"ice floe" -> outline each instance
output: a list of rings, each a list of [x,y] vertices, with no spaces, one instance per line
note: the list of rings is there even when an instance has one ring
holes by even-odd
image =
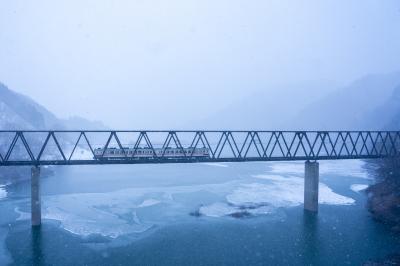
[[[199,210],[200,214],[205,215],[211,217],[219,217],[229,215],[234,213],[238,211],[238,208],[237,208],[233,206],[229,206],[228,204],[221,202],[217,202],[206,206],[201,206]]]
[[[225,168],[230,167],[226,164],[220,163],[204,163],[202,164],[210,166],[221,167]]]
[[[211,184],[188,186],[154,187],[148,188],[130,188],[111,192],[97,193],[84,193],[52,195],[42,197],[43,201],[43,218],[59,221],[61,227],[70,232],[81,236],[100,235],[111,238],[116,238],[122,235],[142,233],[158,225],[173,221],[178,221],[187,217],[190,212],[194,207],[182,200],[175,199],[176,195],[198,193],[225,193],[235,186],[233,182],[219,184]],[[24,217],[18,209],[15,211]]]
[[[229,176],[224,183],[213,184],[207,183],[182,186],[177,185],[165,186],[153,186],[137,188],[129,188],[106,192],[44,195],[42,202],[43,218],[59,221],[60,227],[72,233],[86,237],[92,235],[101,235],[108,238],[117,238],[123,235],[132,234],[140,234],[163,224],[178,222],[194,218],[188,214],[195,216],[221,217],[226,216],[239,217],[263,215],[272,215],[280,208],[295,207],[303,204],[304,178],[304,163],[270,163],[271,170],[260,175]],[[320,204],[339,205],[347,205],[354,204],[354,199],[334,193],[326,184],[320,182],[319,199]],[[359,176],[362,171],[362,162],[353,165],[349,172]],[[29,214],[16,207],[15,212],[20,215],[16,220],[24,220],[29,218]],[[321,171],[335,172],[336,168],[331,165],[326,166],[321,164]],[[229,167],[224,164],[207,164],[218,167]]]
[[[355,192],[360,192],[368,188],[368,185],[364,184],[354,184],[350,186],[351,190],[353,190]]]
[[[365,169],[365,162],[362,160],[335,160],[330,161],[321,161],[319,169],[321,175],[327,174],[331,174],[356,177],[360,178],[370,179],[368,173]],[[271,173],[285,174],[289,174],[303,176],[304,174],[304,162],[281,162],[279,163],[273,163],[270,165],[271,169]]]
[[[230,216],[238,218],[245,217],[251,215],[263,215],[272,213],[276,210],[274,207],[266,205],[241,206],[237,206],[227,203],[222,202],[218,202],[209,205],[200,207],[199,209],[199,213],[206,216],[211,217],[217,217]]]
[[[121,194],[113,193],[92,193],[70,194],[44,197],[44,211],[43,218],[50,219],[59,221],[64,229],[72,233],[83,236],[87,236],[96,234],[112,238],[116,238],[121,235],[125,234],[140,233],[149,229],[154,225],[141,222],[136,213],[136,208],[142,208],[158,204],[155,199],[140,200],[140,194],[135,193],[131,196],[126,196],[126,191],[121,191]]]
[[[361,160],[335,160],[331,161],[325,161],[321,162],[320,166],[320,170],[321,174],[333,174],[345,176],[349,176],[367,179],[371,179],[365,167],[365,161]]]
[[[298,205],[303,203],[304,179],[296,176],[263,175],[256,175],[253,177],[271,181],[266,184],[261,184],[261,186],[256,186],[252,185],[250,189],[254,192],[260,191],[258,190],[264,191],[262,196],[270,201],[275,203],[272,205],[279,207],[289,203],[291,205]],[[338,205],[345,205],[354,204],[354,200],[348,197],[343,196],[334,192],[324,183],[320,182],[319,185],[319,202],[323,204]],[[266,192],[265,190],[269,190]]]
[[[4,186],[0,186],[0,200],[6,198],[7,196],[7,192]]]
[[[207,216],[218,217],[230,215],[241,210],[245,210],[251,214],[264,214],[273,212],[275,208],[300,206],[303,202],[304,184],[304,179],[299,177],[293,176],[288,177],[276,175],[256,175],[255,178],[270,181],[267,183],[253,183],[243,184],[238,187],[231,193],[226,196],[226,203],[217,203],[200,207],[200,213]],[[320,204],[337,205],[349,205],[354,204],[355,200],[351,198],[340,195],[334,192],[324,183],[319,183],[319,200]]]
[[[161,203],[161,201],[154,199],[148,199],[144,200],[139,206],[138,204],[139,209],[141,207],[147,207],[155,205]],[[169,198],[171,197],[166,197]]]
[[[118,213],[114,213],[105,211],[97,210],[93,207],[85,207],[83,211],[75,213],[63,207],[48,207],[44,216],[45,219],[53,219],[61,222],[63,228],[71,233],[83,236],[96,235],[100,235],[112,238],[116,238],[119,236],[124,234],[141,233],[152,227],[152,224],[142,224],[138,220],[134,211],[131,212],[131,222],[127,219],[121,219]]]
[[[20,210],[19,207],[15,207],[14,210],[19,216],[18,216],[16,220],[18,221],[25,220],[29,220],[31,217],[31,213],[29,212],[25,212]]]

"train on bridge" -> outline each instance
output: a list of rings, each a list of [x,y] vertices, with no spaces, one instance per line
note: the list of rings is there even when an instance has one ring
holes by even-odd
[[[2,130],[0,134],[0,140],[5,143],[9,142],[9,148],[4,152],[0,154],[0,166],[24,166],[31,165],[31,194],[32,226],[40,226],[41,222],[40,189],[40,167],[47,165],[87,165],[120,164],[171,163],[218,162],[273,161],[305,161],[304,190],[304,209],[313,212],[318,212],[319,164],[317,160],[362,159],[398,158],[400,154],[400,131],[83,131],[24,131]],[[83,156],[75,156],[81,149],[82,140],[89,148],[91,153],[82,153]],[[127,134],[131,136],[130,141],[122,143],[136,143],[133,145],[121,144],[119,136]],[[104,135],[109,138],[105,141],[94,145],[91,142]],[[154,139],[157,134],[165,135],[165,141],[155,143]],[[70,134],[78,135],[76,141],[71,142]],[[182,147],[180,138],[185,140],[188,146]],[[74,145],[72,151],[66,148]],[[111,143],[114,138],[118,145]],[[174,142],[176,147],[170,147]]]
[[[162,148],[148,148],[150,147],[131,148],[127,147],[122,149],[120,148],[111,147],[106,149],[102,148],[98,148],[94,150],[94,159],[101,160],[113,160],[127,158],[138,159],[153,158],[157,157],[168,158],[183,158],[187,157],[196,158],[210,158],[210,153],[208,148],[195,148],[191,147],[185,148],[174,148],[170,147]]]

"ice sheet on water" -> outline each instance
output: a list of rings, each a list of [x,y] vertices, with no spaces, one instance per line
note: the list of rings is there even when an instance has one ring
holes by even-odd
[[[18,216],[16,220],[18,221],[25,220],[29,220],[31,217],[31,213],[27,212],[21,211],[19,207],[15,207],[14,210],[19,216]]]
[[[296,176],[263,175],[256,175],[253,177],[265,180],[269,180],[270,182],[266,184],[250,184],[247,188],[237,191],[237,195],[231,196],[231,203],[234,199],[238,203],[245,200],[250,200],[248,198],[252,193],[252,197],[256,197],[251,202],[259,202],[263,199],[273,203],[273,205],[277,207],[292,206],[296,206],[303,203],[304,179]],[[338,205],[345,205],[354,204],[354,200],[348,197],[343,196],[334,192],[325,184],[320,182],[319,185],[319,202],[323,204]]]
[[[125,234],[140,233],[152,228],[151,224],[142,223],[137,219],[135,211],[130,211],[131,221],[122,218],[116,213],[110,212],[103,210],[98,211],[93,207],[86,207],[83,212],[74,213],[65,208],[59,207],[48,207],[44,216],[44,218],[57,220],[61,222],[64,229],[74,234],[83,236],[96,235],[100,235],[112,238],[116,238],[121,235]]]
[[[255,178],[261,179],[270,182],[264,183],[250,183],[242,184],[226,196],[226,203],[217,203],[200,207],[200,213],[207,216],[218,217],[230,215],[241,210],[245,210],[251,214],[260,214],[271,213],[277,208],[298,206],[303,204],[304,178],[293,176],[265,175],[256,175]],[[319,183],[319,200],[320,204],[337,205],[350,205],[355,203],[354,199],[340,195],[334,192],[324,183]]]
[[[368,173],[365,169],[365,162],[362,160],[332,160],[330,161],[320,161],[320,165],[319,169],[321,175],[328,174],[332,174],[339,175],[356,177],[361,178],[370,179]],[[271,173],[278,174],[290,174],[294,175],[303,176],[304,174],[304,162],[281,162],[279,163],[273,163],[270,165],[271,169]]]
[[[68,194],[45,196],[43,198],[43,218],[55,220],[59,221],[62,228],[72,233],[83,236],[88,236],[94,234],[98,234],[106,237],[115,238],[127,234],[136,234],[144,232],[155,226],[174,220],[178,220],[187,216],[194,207],[184,201],[175,200],[176,195],[185,194],[204,193],[208,192],[219,194],[230,190],[234,186],[232,182],[222,184],[212,184],[189,186],[157,187],[147,188],[132,188],[105,193],[90,193]]]
[[[368,172],[365,168],[366,163],[362,160],[333,160],[331,161],[325,161],[321,162],[320,167],[321,174],[334,174],[344,176],[349,176],[361,178],[366,179],[371,179],[371,178],[368,173]]]
[[[230,215],[234,213],[238,212],[238,208],[227,204],[222,202],[218,202],[205,206],[201,206],[199,212],[202,214],[211,217],[218,217]]]
[[[263,215],[272,213],[276,210],[274,207],[266,205],[252,205],[254,206],[244,205],[238,206],[231,204],[223,202],[217,202],[212,204],[205,206],[200,207],[199,212],[202,216],[203,215],[210,217],[220,217],[227,216],[242,217],[250,215]]]
[[[225,168],[230,167],[226,164],[220,163],[202,163],[205,165],[217,167],[221,167]]]
[[[0,186],[0,200],[6,198],[7,196],[7,192],[4,186]]]
[[[161,201],[154,199],[148,199],[144,200],[140,205],[137,206],[140,207],[147,207],[155,205],[161,203]]]
[[[368,188],[368,185],[364,184],[354,184],[350,186],[351,190],[353,190],[355,192],[360,192]]]
[[[119,192],[105,193],[92,193],[70,194],[51,196],[44,197],[44,218],[56,220],[61,222],[61,226],[66,230],[78,235],[87,236],[94,234],[98,234],[106,237],[115,238],[123,234],[141,233],[151,228],[154,225],[139,220],[135,211],[139,208],[148,207],[158,203],[153,199],[141,200],[142,194],[136,193],[129,194],[124,190]]]
[[[97,234],[111,238],[115,238],[128,234],[140,234],[156,226],[186,219],[194,219],[188,215],[197,211],[202,215],[216,217],[227,216],[242,217],[239,215],[263,215],[275,213],[278,208],[297,206],[303,204],[304,168],[304,163],[278,163],[270,165],[272,170],[265,174],[252,176],[248,175],[239,179],[235,176],[225,183],[178,186],[157,186],[138,188],[129,188],[112,192],[64,194],[43,196],[43,218],[59,221],[61,227],[75,234],[86,236]],[[344,205],[353,204],[353,199],[334,193],[325,183],[320,183],[320,204]],[[27,218],[18,208],[16,212],[20,214],[19,219]]]

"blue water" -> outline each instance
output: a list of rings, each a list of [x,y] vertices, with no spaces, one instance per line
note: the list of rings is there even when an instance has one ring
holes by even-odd
[[[40,229],[32,230],[26,216],[29,210],[29,181],[7,186],[7,197],[0,201],[0,264],[23,265],[347,265],[359,265],[368,260],[381,258],[400,249],[400,239],[381,224],[374,221],[365,207],[366,193],[350,190],[352,184],[367,184],[372,182],[359,172],[358,166],[327,162],[321,164],[321,182],[328,186],[336,195],[355,200],[353,204],[334,204],[336,198],[329,204],[321,204],[318,215],[304,213],[302,206],[295,203],[295,198],[285,206],[272,207],[278,203],[272,198],[266,199],[272,211],[238,218],[222,214],[217,217],[192,215],[203,207],[226,202],[233,193],[243,190],[243,184],[259,184],[278,189],[288,188],[295,193],[302,193],[296,185],[296,176],[301,176],[302,165],[294,163],[282,164],[274,170],[273,163],[235,163],[219,165],[194,164],[190,165],[163,165],[58,167],[55,175],[42,179],[43,210],[45,219]],[[278,175],[295,181],[289,183],[253,177],[262,174]]]

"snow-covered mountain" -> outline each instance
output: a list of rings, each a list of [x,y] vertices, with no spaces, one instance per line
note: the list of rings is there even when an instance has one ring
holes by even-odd
[[[387,101],[383,104],[372,111],[366,115],[365,124],[367,125],[372,124],[376,125],[376,127],[384,129],[393,130],[400,130],[400,85],[395,87],[391,95]]]
[[[252,130],[277,130],[292,129],[291,125],[287,123],[301,110],[308,105],[326,95],[327,91],[331,91],[336,88],[336,84],[330,81],[321,80],[323,81],[307,81],[295,83],[285,83],[278,85],[267,85],[256,92],[250,93],[247,96],[236,102],[207,117],[201,121],[195,121],[185,128],[219,129]]]
[[[67,119],[60,119],[45,108],[28,97],[15,92],[7,88],[4,84],[0,83],[0,130],[22,130],[67,129],[107,129],[101,122],[94,122],[78,117],[74,117]],[[0,170],[0,184],[13,183],[19,180],[29,178],[30,174],[29,167],[2,167]],[[0,152],[3,156],[7,151],[10,145],[13,136],[6,133],[0,133]],[[20,154],[27,152],[17,145],[12,153]],[[35,139],[31,139],[31,144],[36,142],[40,143],[44,140]],[[43,169],[45,174],[51,170],[48,169]]]
[[[369,75],[362,78],[345,87],[335,91],[323,98],[311,104],[305,108],[296,116],[292,120],[290,124],[293,129],[310,130],[379,130],[385,127],[393,120],[399,109],[400,103],[400,72],[395,73],[375,75]]]
[[[338,86],[334,83],[325,81],[313,82],[304,82],[296,84],[289,84],[259,91],[244,98],[199,122],[193,123],[194,127],[200,125],[208,129],[279,130],[376,130],[386,127],[392,119],[399,104],[400,90],[400,72],[395,73],[367,75],[345,86]]]
[[[58,118],[44,107],[26,96],[15,92],[6,87],[4,84],[0,83],[0,129],[19,129],[23,130],[43,129],[106,129],[107,127],[99,121],[92,121],[79,117],[72,117],[68,119],[60,119]]]

